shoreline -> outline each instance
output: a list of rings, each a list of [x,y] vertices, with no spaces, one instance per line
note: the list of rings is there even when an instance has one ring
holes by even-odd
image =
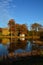
[[[0,36],[0,38],[21,38],[32,39],[40,39],[40,36],[27,36],[23,37],[17,36]]]

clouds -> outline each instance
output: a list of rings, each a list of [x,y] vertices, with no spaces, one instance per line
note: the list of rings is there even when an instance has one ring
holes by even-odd
[[[4,12],[8,12],[8,10],[13,9],[16,7],[15,3],[13,4],[14,1],[12,0],[0,0],[0,10],[2,10]]]
[[[9,6],[9,1],[7,0],[1,0],[0,2],[0,6],[3,7]]]
[[[4,21],[8,20],[6,19],[12,17],[11,13],[10,15],[11,10],[15,9],[16,6],[14,0],[0,0],[0,19],[4,19],[2,20]]]
[[[15,4],[12,3],[15,1],[11,0],[0,0],[0,8],[8,9],[11,8],[15,8],[16,7]]]

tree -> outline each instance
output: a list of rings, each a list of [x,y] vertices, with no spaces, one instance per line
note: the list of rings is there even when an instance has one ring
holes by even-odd
[[[38,31],[39,31],[42,25],[38,24],[39,23],[35,23],[31,25],[31,29],[33,36],[36,35],[38,35]]]
[[[31,25],[31,29],[35,31],[38,31],[41,27],[41,25],[37,23],[35,23]]]
[[[2,35],[2,28],[0,28],[0,35]]]
[[[26,35],[27,35],[28,29],[26,25],[27,24],[23,24],[21,25],[20,26],[20,33],[22,33]]]
[[[15,24],[15,23],[14,19],[13,19],[9,20],[8,26],[9,25],[10,26]]]
[[[19,33],[20,29],[20,24],[17,24],[15,25],[16,29],[16,35],[17,35],[21,34]]]
[[[14,35],[15,29],[15,21],[12,19],[8,21],[10,22],[8,23],[10,34]]]

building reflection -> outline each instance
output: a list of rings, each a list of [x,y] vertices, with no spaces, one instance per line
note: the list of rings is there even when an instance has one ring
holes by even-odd
[[[3,45],[7,45],[10,41],[9,39],[3,38],[5,39],[1,39],[3,40],[1,41]]]

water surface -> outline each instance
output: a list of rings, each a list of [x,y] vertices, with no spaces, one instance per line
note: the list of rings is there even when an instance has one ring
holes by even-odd
[[[10,40],[12,39],[8,39],[4,38],[6,39],[1,39],[0,42],[0,57],[2,55],[6,55],[11,52],[17,53],[28,52],[32,51],[33,50],[37,50],[41,51],[42,55],[43,53],[43,46],[39,46],[38,44],[34,44],[30,41],[29,40],[25,40],[21,41],[23,40],[14,39]]]

